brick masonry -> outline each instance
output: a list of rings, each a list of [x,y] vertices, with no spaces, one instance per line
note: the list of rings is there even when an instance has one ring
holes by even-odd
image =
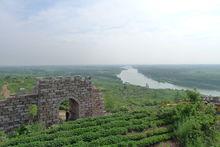
[[[62,101],[70,99],[76,103],[78,108],[74,108],[73,111],[77,109],[77,117],[81,118],[86,117],[99,116],[105,114],[104,107],[104,102],[100,91],[93,86],[89,77],[84,78],[80,76],[76,76],[74,77],[65,77],[47,78],[39,79],[37,84],[32,94],[19,95],[10,97],[5,100],[0,100],[0,130],[9,131],[13,130],[13,129],[18,127],[23,124],[26,124],[32,120],[28,113],[28,109],[31,104],[36,104],[38,109],[38,113],[35,119],[37,121],[43,123],[48,126],[59,122],[59,107]]]

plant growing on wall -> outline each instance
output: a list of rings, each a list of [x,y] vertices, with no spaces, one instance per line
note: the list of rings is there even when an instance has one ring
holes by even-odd
[[[31,104],[33,105],[29,105],[28,109],[28,113],[31,118],[31,120],[35,120],[33,119],[37,116],[38,108],[36,104]]]

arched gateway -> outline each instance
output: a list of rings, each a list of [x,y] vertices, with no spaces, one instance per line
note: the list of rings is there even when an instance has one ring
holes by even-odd
[[[72,98],[70,99],[69,100],[69,116],[65,119],[68,120],[75,120],[79,118],[79,111],[80,113],[79,106],[79,102]]]
[[[69,116],[68,120],[74,120],[78,118],[96,116],[102,115],[105,113],[104,108],[104,104],[103,99],[101,94],[92,84],[90,78],[82,78],[80,75],[75,77],[64,77],[48,78],[40,79],[34,89],[34,93],[32,94],[21,95],[8,98],[8,99],[0,101],[0,129],[3,130],[8,131],[30,121],[30,117],[28,111],[29,106],[33,104],[37,106],[38,111],[37,115],[35,119],[36,121],[44,123],[48,126],[59,122],[59,107],[61,102],[65,100],[69,100],[70,104]]]

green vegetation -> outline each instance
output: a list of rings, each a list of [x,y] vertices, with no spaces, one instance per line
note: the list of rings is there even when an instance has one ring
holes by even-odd
[[[7,140],[7,135],[2,131],[0,131],[0,145]]]
[[[15,132],[11,132],[9,135],[9,137],[17,137],[21,135],[27,135],[31,133],[38,132],[45,130],[45,126],[43,124],[39,123],[34,123],[27,125],[23,125],[16,130]]]
[[[68,111],[69,109],[69,101],[68,100],[64,100],[60,105],[59,110],[61,110]]]
[[[121,70],[119,66],[58,66],[40,67],[0,68],[0,75],[1,83],[8,82],[10,91],[15,92],[19,92],[20,88],[24,87],[30,91],[34,87],[37,77],[46,76],[64,76],[81,75],[86,76],[88,75],[92,77],[92,82],[102,91],[105,102],[105,107],[109,115],[100,117],[79,119],[75,121],[62,122],[62,124],[54,125],[46,130],[41,124],[25,125],[21,126],[16,132],[8,136],[0,132],[0,146],[16,146],[20,147],[31,146],[38,146],[42,147],[47,146],[81,146],[79,147],[88,146],[147,146],[170,140],[176,141],[182,145],[189,147],[202,147],[217,146],[220,141],[219,117],[216,119],[215,111],[213,105],[204,103],[201,99],[199,94],[195,92],[164,89],[157,90],[122,83],[116,76]],[[30,116],[36,117],[37,107],[30,105]],[[68,106],[68,101],[64,101],[61,105],[59,109],[66,110]]]
[[[120,72],[121,69],[117,66],[24,66],[20,67],[0,67],[0,87],[1,89],[4,84],[4,83],[8,83],[8,87],[11,95],[16,94],[20,94],[27,93],[31,92],[35,85],[38,77],[59,76],[71,76],[78,75],[87,76],[91,76],[92,78],[101,76],[103,80],[104,79],[109,77],[116,78],[115,74]],[[1,95],[0,96],[0,100],[1,99],[5,98]]]
[[[220,90],[220,65],[144,65],[140,66],[135,66],[139,71],[140,72],[155,80],[163,82],[169,82],[177,85],[189,87],[193,88],[197,88],[215,90]]]
[[[94,84],[103,92],[104,96],[106,109],[110,112],[114,112],[119,111],[125,109],[134,109],[146,106],[153,106],[163,101],[164,104],[168,103],[173,100],[178,100],[186,97],[185,91],[171,90],[166,89],[164,90],[158,90],[148,89],[141,87],[130,85],[125,85],[115,76],[121,72],[120,66],[38,66],[34,67],[0,67],[0,78],[2,83],[7,82],[9,83],[9,89],[12,93],[19,92],[19,89],[23,87],[29,91],[31,91],[35,85],[37,77],[48,76],[69,76],[78,75],[87,76],[91,76]],[[62,110],[67,108],[68,102],[64,102],[61,106]]]
[[[8,83],[8,87],[10,92],[10,94],[15,94],[20,92],[21,93],[27,92],[31,92],[34,86],[35,86],[36,80],[36,79],[30,76],[22,76],[18,75],[10,76],[11,75],[4,76],[0,74],[0,88],[5,84],[3,83]]]
[[[162,116],[165,116],[163,112],[156,109],[150,109],[146,110],[137,111],[129,112],[119,112],[109,116],[105,116],[94,118],[90,118],[80,119],[76,121],[72,121],[66,122],[61,125],[55,125],[48,129],[44,131],[40,131],[14,137],[5,142],[2,146],[23,146],[21,147],[30,146],[37,146],[41,147],[48,146],[69,146],[67,145],[76,146],[87,146],[116,145],[149,145],[170,139],[173,136],[171,122],[167,119]]]
[[[174,121],[176,122],[175,127],[175,132],[177,139],[185,146],[190,147],[199,146],[197,147],[208,146],[213,146],[215,142],[215,138],[216,132],[215,128],[216,118],[215,110],[213,105],[211,104],[207,104],[201,100],[200,96],[198,93],[188,92],[189,101],[185,103],[178,104],[176,108],[176,111]]]
[[[216,144],[218,144],[219,146],[220,142],[220,115],[217,116],[216,125]]]
[[[33,104],[29,106],[28,109],[28,113],[31,118],[31,120],[35,120],[33,119],[37,116],[38,110],[38,108],[36,104]]]
[[[187,92],[183,91],[164,89],[157,89],[159,90],[153,89],[148,89],[144,87],[130,85],[128,84],[122,84],[120,80],[115,78],[106,78],[105,80],[95,79],[94,80],[95,85],[103,92],[104,96],[106,110],[110,112],[115,112],[125,110],[129,110],[142,109],[150,106],[152,107],[159,104],[164,105],[168,103],[173,103],[175,99],[177,102],[178,100],[186,98],[186,93]]]
[[[69,121],[58,125],[54,125],[46,130],[30,131],[24,129],[16,136],[8,139],[1,144],[2,147],[11,146],[23,147],[34,146],[38,147],[57,146],[146,146],[151,145],[172,139],[179,141],[183,145],[188,147],[215,146],[215,137],[216,133],[215,129],[215,113],[213,105],[209,104],[207,105],[198,98],[195,102],[193,97],[189,97],[189,100],[183,101],[172,106],[164,106],[156,105],[154,108],[150,107],[142,109],[130,111],[123,111],[100,117],[79,119],[75,121]]]

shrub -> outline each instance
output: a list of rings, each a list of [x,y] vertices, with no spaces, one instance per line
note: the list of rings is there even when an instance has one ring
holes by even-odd
[[[30,131],[29,131],[27,126],[25,125],[23,125],[16,130],[18,136],[19,135],[25,135],[30,133]]]
[[[28,125],[26,126],[29,131],[29,132],[34,133],[35,132],[39,132],[45,130],[45,126],[41,123],[33,123],[35,124]]]
[[[215,113],[214,108],[213,106],[209,104],[205,104],[205,103],[201,101],[197,101],[197,102],[182,104],[177,106],[175,119],[176,123],[175,128],[176,126],[176,136],[179,141],[185,146],[211,146],[214,144],[215,140],[214,141],[215,135],[215,127],[214,129],[215,123]]]
[[[199,94],[196,90],[194,91],[188,90],[186,91],[188,99],[192,102],[196,102],[202,99],[201,98],[200,92]]]
[[[0,144],[5,141],[7,140],[7,135],[2,131],[0,131]]]
[[[38,112],[38,108],[36,104],[31,104],[33,105],[29,105],[28,109],[28,113],[31,118],[34,119],[34,117],[36,117]]]

